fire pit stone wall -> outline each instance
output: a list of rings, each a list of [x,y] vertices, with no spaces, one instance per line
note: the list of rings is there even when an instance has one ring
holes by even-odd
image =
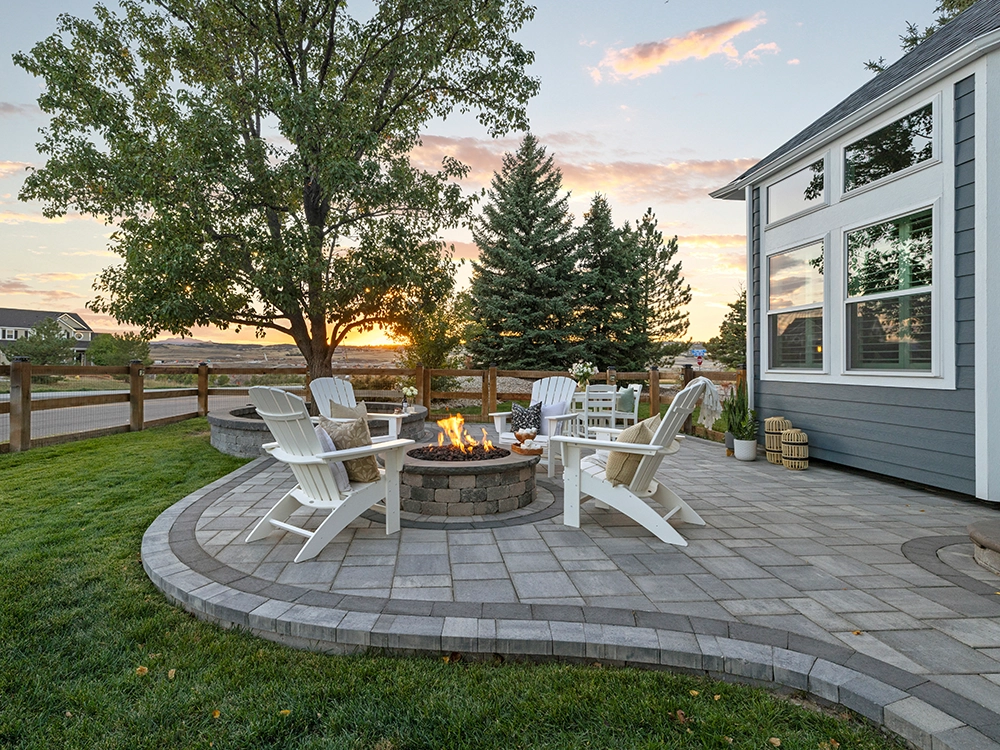
[[[503,513],[527,506],[536,499],[535,466],[540,458],[536,456],[522,456],[513,453],[505,458],[481,461],[449,462],[424,461],[407,456],[404,461],[400,490],[403,510],[422,515],[445,516],[473,516]]]

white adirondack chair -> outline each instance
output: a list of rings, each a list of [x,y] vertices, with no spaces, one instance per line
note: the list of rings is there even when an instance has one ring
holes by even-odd
[[[640,399],[643,388],[642,383],[633,383],[626,387],[633,392],[634,398],[633,410],[627,411],[623,411],[619,409],[616,400],[615,412],[613,421],[616,428],[619,420],[624,428],[631,424],[635,424],[638,420],[638,415]]]
[[[355,408],[357,404],[352,384],[348,380],[335,377],[324,377],[310,381],[310,390],[315,404],[322,415],[328,418],[332,418],[330,405],[331,401],[349,408]],[[374,443],[396,440],[401,431],[403,414],[375,413],[367,413],[366,418],[369,422],[376,421],[384,421],[388,423],[388,435],[371,438]]]
[[[576,423],[580,415],[571,411],[573,395],[577,384],[573,379],[566,377],[546,377],[533,383],[530,403],[532,405],[541,401],[544,412],[546,406],[565,404],[565,414],[543,416],[543,421],[547,423],[545,436],[540,431],[535,440],[543,449],[542,460],[547,468],[547,476],[554,477],[554,467],[553,452],[550,439],[568,423]],[[499,443],[508,445],[517,441],[507,424],[512,412],[496,412],[489,415],[494,419],[495,428],[499,436]]]
[[[617,401],[617,387],[613,384],[593,384],[587,386],[585,390],[583,413],[583,419],[584,435],[588,437],[595,435],[594,429],[605,428],[613,428]]]
[[[609,506],[629,516],[666,543],[685,546],[687,542],[668,521],[672,520],[704,526],[704,520],[672,490],[657,481],[654,476],[664,457],[677,451],[680,446],[676,438],[686,419],[692,412],[704,389],[712,384],[703,378],[693,382],[676,396],[648,445],[616,442],[610,439],[592,439],[569,436],[558,436],[553,439],[562,445],[564,465],[564,524],[579,529],[581,497],[590,495],[602,506]],[[605,478],[605,465],[594,455],[582,456],[582,448],[623,451],[643,456],[631,484],[613,485]],[[646,501],[653,501],[662,507],[666,514],[654,510]],[[609,435],[621,431],[605,430]]]
[[[270,455],[290,466],[298,483],[260,520],[245,541],[251,542],[264,538],[276,528],[305,537],[307,541],[294,559],[298,562],[314,558],[331,540],[367,509],[380,502],[385,512],[387,534],[396,533],[400,526],[400,505],[399,478],[405,449],[415,441],[400,439],[375,445],[323,453],[303,399],[282,389],[260,386],[249,388],[250,399],[277,441],[262,446]],[[339,462],[376,454],[384,455],[385,468],[380,470],[381,478],[376,482],[352,485],[349,492],[343,493],[339,490],[328,462]],[[289,517],[300,508],[331,511],[314,532],[288,522]]]

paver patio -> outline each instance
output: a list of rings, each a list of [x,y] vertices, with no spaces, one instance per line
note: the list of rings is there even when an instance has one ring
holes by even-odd
[[[975,564],[966,528],[971,521],[999,516],[1000,507],[817,464],[805,472],[791,472],[762,460],[748,464],[725,458],[721,445],[689,438],[679,454],[665,459],[660,475],[705,518],[706,527],[680,526],[688,547],[667,546],[623,515],[584,504],[579,531],[561,524],[561,482],[538,473],[539,501],[508,515],[443,520],[404,513],[403,530],[390,538],[373,510],[340,535],[313,562],[291,563],[302,542],[297,536],[275,533],[262,542],[244,543],[248,530],[292,484],[291,473],[270,458],[261,458],[183,500],[159,516],[143,538],[143,562],[152,580],[169,597],[204,619],[241,626],[299,647],[338,652],[370,648],[593,660],[694,671],[802,690],[857,711],[923,748],[1000,748],[1000,579]]]

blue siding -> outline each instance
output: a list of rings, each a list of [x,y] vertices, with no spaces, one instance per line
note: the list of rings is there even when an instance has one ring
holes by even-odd
[[[754,327],[755,399],[760,418],[782,414],[809,435],[810,453],[813,457],[916,482],[970,494],[975,492],[974,338],[975,198],[975,78],[971,75],[954,86],[955,106],[955,281],[956,391],[775,382],[759,380],[760,345],[758,324]],[[754,267],[753,309],[759,310],[760,232],[758,194],[755,189],[751,256]]]

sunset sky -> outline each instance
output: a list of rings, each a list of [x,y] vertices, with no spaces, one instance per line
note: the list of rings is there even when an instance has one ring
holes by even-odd
[[[617,225],[637,219],[652,206],[666,236],[678,234],[685,276],[693,288],[690,336],[701,341],[713,335],[745,276],[744,250],[745,210],[743,202],[713,201],[707,192],[728,182],[872,77],[863,67],[864,61],[882,56],[892,62],[900,56],[899,38],[909,20],[925,26],[932,21],[936,0],[842,0],[832,3],[774,0],[751,2],[731,0],[540,0],[536,17],[518,36],[537,55],[531,73],[541,79],[541,93],[528,105],[532,129],[560,166],[577,224],[596,191],[609,196]],[[58,13],[87,16],[94,3],[84,0],[37,0],[31,3],[7,3],[0,33],[0,226],[0,306],[78,312],[98,331],[118,330],[116,321],[87,311],[95,275],[118,258],[106,249],[111,228],[88,218],[69,216],[55,222],[42,217],[40,206],[16,200],[27,165],[43,166],[34,145],[45,119],[35,104],[41,84],[13,65],[10,56],[53,33]],[[471,116],[430,123],[414,160],[435,167],[443,155],[454,155],[473,168],[466,185],[472,190],[488,184],[504,152],[516,149],[520,135],[492,141]],[[468,231],[456,230],[444,235],[462,259],[476,254]],[[195,329],[196,338],[220,341],[254,339],[254,333]],[[385,340],[376,333],[347,343],[379,343]],[[270,335],[266,343],[284,342]]]

